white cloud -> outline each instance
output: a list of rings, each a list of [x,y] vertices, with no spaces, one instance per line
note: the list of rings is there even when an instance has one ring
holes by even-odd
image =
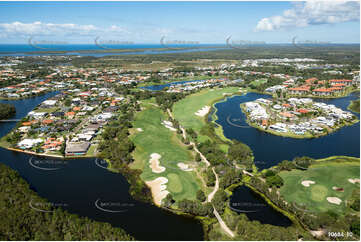
[[[305,27],[311,25],[328,24],[332,24],[351,21],[359,21],[360,17],[360,2],[356,1],[337,1],[311,1],[295,3],[292,9],[285,10],[281,16],[274,16],[261,19],[258,23],[255,30],[258,31],[270,31],[298,27]]]
[[[38,21],[31,23],[24,23],[16,21],[12,23],[0,23],[0,31],[8,36],[18,36],[41,35],[50,35],[59,34],[63,35],[70,34],[80,34],[78,35],[88,34],[92,31],[98,30],[94,25],[81,25],[69,23],[65,24],[42,23]]]

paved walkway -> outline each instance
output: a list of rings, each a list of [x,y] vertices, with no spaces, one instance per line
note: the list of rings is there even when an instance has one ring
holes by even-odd
[[[208,195],[207,202],[211,202],[216,192],[218,191],[219,187],[219,179],[214,167],[212,167],[212,170],[216,178],[215,186],[213,191]]]
[[[230,230],[221,217],[217,211],[214,207],[213,205],[213,210],[214,208],[213,212],[215,216],[220,224],[221,228],[231,237],[233,238],[235,236],[233,231]]]

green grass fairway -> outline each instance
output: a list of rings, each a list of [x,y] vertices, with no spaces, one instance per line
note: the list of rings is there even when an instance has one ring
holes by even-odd
[[[167,189],[173,196],[176,201],[179,201],[186,198],[189,199],[196,199],[196,193],[200,188],[200,182],[196,177],[195,173],[193,172],[182,171],[176,164],[180,162],[186,163],[193,162],[194,159],[191,153],[176,137],[176,133],[164,127],[161,123],[161,121],[166,119],[166,116],[161,109],[151,105],[142,105],[148,107],[135,115],[134,128],[142,128],[143,132],[135,131],[131,138],[136,146],[133,156],[136,161],[130,165],[132,169],[142,169],[141,179],[148,181],[162,176],[168,178]],[[160,165],[166,168],[165,172],[159,173],[153,173],[149,165],[150,155],[153,153],[157,153],[161,155],[160,161]]]
[[[321,159],[315,164],[310,167],[305,171],[297,170],[287,171],[283,171],[279,174],[284,180],[285,184],[281,187],[280,192],[286,201],[296,203],[296,205],[305,205],[307,210],[317,212],[323,212],[329,210],[341,214],[345,212],[346,206],[345,202],[349,199],[354,189],[360,189],[359,183],[353,184],[348,181],[349,178],[360,178],[360,158],[344,157],[333,157],[325,159]],[[339,197],[343,202],[339,205],[329,203],[326,199],[328,197]],[[316,182],[308,187],[306,187],[300,183],[305,180],[311,180]],[[344,188],[344,192],[336,191],[331,188],[334,186]]]
[[[197,93],[190,95],[174,104],[173,108],[173,112],[175,119],[179,121],[181,125],[185,128],[193,128],[198,134],[202,127],[205,123],[205,117],[200,117],[194,114],[208,104],[209,107],[213,101],[217,100],[222,98],[224,93],[234,93],[239,91],[239,87],[227,87],[225,88],[205,89]],[[208,138],[200,135],[198,141],[202,142]]]

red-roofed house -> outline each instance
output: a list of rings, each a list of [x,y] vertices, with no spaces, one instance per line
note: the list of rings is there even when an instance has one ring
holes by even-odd
[[[309,92],[310,90],[310,86],[299,86],[301,87],[289,88],[288,87],[288,91],[292,94],[305,94]]]
[[[306,109],[298,109],[297,112],[304,114],[308,113],[310,111]]]
[[[316,78],[310,78],[306,80],[305,79],[305,83],[309,85],[311,85],[318,79]]]
[[[314,89],[312,93],[315,95],[331,95],[333,91],[334,90],[330,90],[330,88],[317,88],[319,89]]]
[[[353,81],[352,80],[342,79],[332,79],[334,80],[329,80],[330,84],[333,85],[331,84],[341,83],[346,85],[347,86],[351,86]]]

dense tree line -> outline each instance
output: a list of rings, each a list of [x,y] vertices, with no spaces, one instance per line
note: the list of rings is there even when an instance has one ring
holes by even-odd
[[[114,228],[108,223],[98,222],[69,213],[59,208],[54,208],[51,203],[40,197],[33,191],[29,187],[25,180],[15,171],[1,163],[0,166],[0,202],[1,206],[0,213],[0,240],[56,240],[60,241],[67,240],[135,240],[120,228]],[[43,212],[35,210],[28,205],[32,201],[37,201],[33,203],[37,206],[42,203],[41,209],[53,212]]]
[[[9,118],[15,115],[16,113],[16,109],[14,105],[10,104],[0,103],[0,119],[4,119]]]
[[[135,146],[129,138],[129,130],[132,126],[131,122],[134,117],[134,112],[137,108],[138,104],[133,100],[126,104],[121,105],[120,108],[121,115],[115,120],[111,121],[104,130],[102,134],[103,139],[99,144],[98,148],[100,151],[99,157],[108,160],[111,165],[111,169],[122,173],[127,179],[130,184],[130,194],[137,199],[145,201],[150,201],[151,197],[151,193],[150,190],[140,178],[141,171],[139,170],[130,169],[128,164],[134,161],[131,153],[135,148]]]
[[[230,145],[230,147],[228,151],[228,157],[229,159],[237,164],[245,165],[247,167],[251,167],[253,163],[253,153],[249,146],[236,140],[232,140],[232,145]]]
[[[168,93],[164,92],[160,94],[162,95],[157,95],[156,97],[156,101],[159,106],[164,110],[169,109],[167,108],[171,109],[172,105],[176,102],[180,100],[186,96],[186,94],[182,93]]]

